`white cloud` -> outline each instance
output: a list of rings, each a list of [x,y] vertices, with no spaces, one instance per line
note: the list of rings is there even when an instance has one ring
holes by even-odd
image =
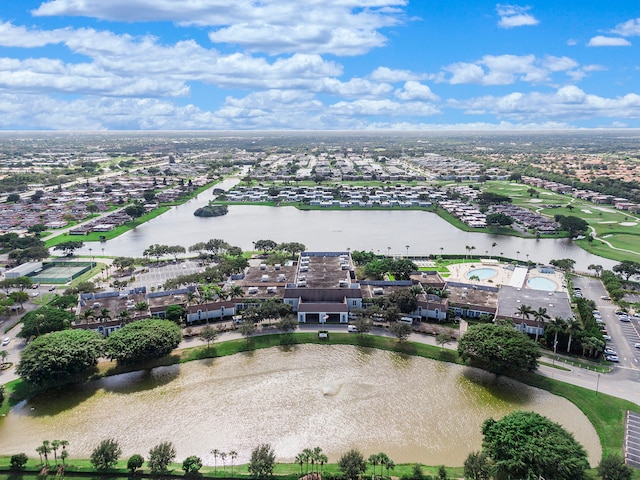
[[[631,46],[631,43],[627,40],[623,38],[617,37],[610,37],[599,35],[590,39],[587,45],[589,47],[599,47],[606,46],[604,47],[617,46]]]
[[[398,25],[404,21],[404,9],[408,0],[309,0],[301,1],[279,0],[265,0],[258,2],[251,0],[190,0],[177,6],[175,0],[49,0],[32,12],[38,16],[81,16],[125,22],[170,21],[183,25],[195,25],[216,28],[209,34],[211,41],[238,45],[250,51],[261,51],[273,54],[297,52],[304,53],[331,53],[337,55],[358,55],[385,44],[387,38],[378,31],[382,28]]]
[[[528,12],[532,7],[524,6],[498,4],[496,7],[497,12],[500,19],[497,25],[502,28],[511,28],[525,26],[536,26],[539,22],[535,17]]]
[[[337,115],[356,116],[385,116],[389,115],[394,116],[428,116],[440,113],[439,108],[429,103],[419,102],[396,102],[387,99],[375,100],[362,99],[351,102],[340,101],[330,106],[330,112]]]
[[[434,101],[438,101],[439,97],[433,93],[429,87],[418,82],[414,81],[409,81],[405,83],[403,88],[395,91],[395,96],[401,100],[410,101],[417,100]]]
[[[541,58],[531,55],[520,56],[514,55],[486,55],[474,63],[459,62],[443,68],[443,75],[436,80],[454,84],[506,85],[520,81],[532,83],[541,83],[550,81],[553,73],[558,72],[568,72],[578,67],[578,63],[569,57],[546,56]]]
[[[0,25],[0,46],[29,48],[38,47],[61,42],[68,36],[68,30],[66,29],[45,31],[32,29],[30,30],[23,26],[15,26],[9,22],[2,22]]]
[[[91,29],[30,30],[4,23],[4,31],[12,34],[13,44],[36,43],[40,46],[50,43],[62,43],[73,53],[88,57],[86,62],[65,64],[57,60],[42,59],[18,60],[5,59],[0,70],[0,87],[31,91],[38,87],[48,91],[105,95],[156,96],[183,96],[189,93],[188,82],[200,82],[222,88],[289,88],[316,89],[318,84],[329,84],[328,80],[342,75],[342,66],[334,62],[327,61],[318,55],[300,54],[278,58],[271,62],[267,59],[240,53],[222,54],[216,50],[204,48],[192,40],[178,42],[172,45],[161,45],[157,38],[150,36],[136,37]],[[392,88],[369,84],[360,88],[381,93]],[[338,92],[341,83],[334,79],[332,88]],[[56,72],[50,71],[54,63]],[[344,89],[356,87],[346,85]]]
[[[620,97],[608,98],[587,93],[575,86],[564,86],[551,93],[544,93],[536,92],[526,93],[514,92],[501,97],[491,96],[485,96],[463,101],[451,100],[449,105],[455,108],[462,108],[469,114],[496,115],[499,119],[504,117],[518,121],[566,121],[570,119],[591,119],[599,117],[626,118],[640,119],[640,95],[631,93]]]
[[[413,80],[423,80],[428,78],[428,75],[424,74],[419,74],[406,70],[393,69],[386,67],[378,67],[369,76],[372,80],[381,82],[394,83]]]
[[[624,37],[633,36],[640,36],[640,18],[636,18],[623,23],[617,25],[617,26],[610,32]]]

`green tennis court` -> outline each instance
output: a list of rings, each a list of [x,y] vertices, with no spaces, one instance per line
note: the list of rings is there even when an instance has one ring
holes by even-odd
[[[44,265],[43,269],[30,277],[34,283],[57,283],[57,284],[69,282],[73,279],[87,271],[91,268],[91,262],[52,262]]]

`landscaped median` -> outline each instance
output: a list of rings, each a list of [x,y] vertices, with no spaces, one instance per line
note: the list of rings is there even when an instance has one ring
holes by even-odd
[[[90,378],[93,379],[134,370],[144,369],[208,358],[222,357],[252,350],[300,344],[347,345],[385,350],[458,364],[462,363],[456,351],[416,342],[400,342],[394,338],[371,335],[357,335],[333,332],[326,338],[319,338],[317,332],[263,335],[211,344],[208,348],[204,345],[175,351],[171,354],[155,361],[134,367],[128,366],[118,366],[110,362],[100,363]],[[640,413],[640,406],[631,402],[558,381],[532,373],[518,373],[510,376],[529,385],[543,389],[567,399],[575,404],[587,417],[594,426],[598,434],[604,455],[621,452],[624,432],[624,421],[626,409]],[[2,413],[8,413],[9,406],[33,394],[21,380],[6,384],[7,393],[10,398],[3,406]],[[89,461],[70,459],[67,471],[91,472]],[[280,464],[276,470],[277,475],[295,475],[299,472],[297,464]],[[32,469],[39,466],[34,452],[24,452],[33,459],[28,463]],[[0,470],[8,469],[9,457],[0,458]],[[398,466],[393,476],[400,476],[404,473],[404,466]],[[324,467],[328,472],[337,471],[337,466],[328,465]],[[236,474],[247,474],[246,467],[237,469]],[[407,465],[406,475],[411,475],[411,465]],[[181,474],[180,466],[176,464],[174,471]],[[127,473],[123,466],[118,472]],[[455,469],[450,469],[452,475],[456,475]]]

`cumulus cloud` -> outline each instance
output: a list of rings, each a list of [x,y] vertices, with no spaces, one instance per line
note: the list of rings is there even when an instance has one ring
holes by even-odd
[[[541,83],[550,81],[553,73],[560,72],[568,72],[578,67],[578,62],[568,57],[546,56],[539,58],[534,55],[526,55],[522,56],[514,55],[486,55],[474,63],[460,62],[444,67],[441,76],[436,80],[454,84],[509,85],[518,81],[534,83]]]
[[[602,117],[640,118],[640,95],[631,93],[620,97],[608,98],[587,93],[575,86],[564,86],[551,93],[532,92],[528,93],[514,92],[501,97],[493,96],[485,96],[463,101],[451,100],[449,105],[454,108],[464,109],[467,114],[492,114],[500,118],[504,117],[517,121],[566,121],[570,119],[590,119]]]
[[[635,36],[640,36],[640,18],[636,18],[622,23],[618,25],[610,32],[624,37]]]
[[[208,35],[213,42],[238,45],[250,51],[259,51],[273,54],[297,52],[304,53],[331,53],[337,55],[358,55],[385,44],[387,38],[378,31],[383,28],[398,25],[405,20],[404,9],[408,0],[307,0],[303,2],[286,0],[265,0],[258,2],[251,0],[193,0],[182,2],[177,9],[175,0],[51,0],[43,3],[32,13],[37,16],[80,16],[126,22],[171,21],[181,25],[195,25],[215,28]]]
[[[528,13],[531,8],[532,7],[503,4],[499,4],[495,7],[500,18],[498,24],[499,27],[508,29],[511,28],[525,26],[536,26],[539,22],[532,14]]]
[[[624,38],[618,37],[610,37],[599,35],[590,39],[587,45],[589,47],[596,47],[627,46],[631,46],[630,42]]]
[[[414,81],[409,81],[405,83],[403,88],[395,91],[395,96],[401,100],[410,101],[416,100],[433,101],[438,101],[439,97],[433,93],[429,87],[418,82]]]
[[[386,67],[378,67],[369,76],[372,80],[381,82],[394,83],[413,80],[422,80],[428,78],[428,75],[415,73],[408,70],[394,69]]]

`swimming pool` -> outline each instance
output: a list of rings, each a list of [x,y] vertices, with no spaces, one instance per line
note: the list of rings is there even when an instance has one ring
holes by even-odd
[[[469,279],[472,277],[477,277],[478,279],[483,280],[493,277],[497,274],[497,269],[484,267],[482,268],[478,268],[471,270],[466,274],[466,278]]]
[[[553,281],[547,278],[543,277],[530,277],[527,281],[527,286],[532,289],[544,291],[554,291],[558,289],[557,284]]]

